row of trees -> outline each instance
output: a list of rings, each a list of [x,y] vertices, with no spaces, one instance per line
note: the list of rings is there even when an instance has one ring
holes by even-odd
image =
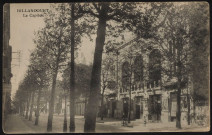
[[[39,118],[39,96],[42,90],[46,87],[51,87],[51,89],[48,121],[47,126],[47,131],[52,131],[52,126],[54,107],[56,81],[59,73],[64,71],[68,68],[70,72],[69,74],[69,82],[66,82],[66,86],[69,91],[70,105],[70,126],[69,130],[74,133],[75,129],[74,112],[75,104],[76,84],[75,65],[76,51],[79,47],[82,37],[87,36],[92,40],[92,35],[96,35],[95,49],[92,69],[89,87],[86,84],[85,88],[88,89],[88,98],[86,106],[84,132],[94,132],[95,128],[99,94],[101,89],[102,54],[104,49],[108,52],[112,51],[116,51],[116,48],[123,43],[125,37],[124,32],[132,33],[136,38],[152,39],[156,40],[161,45],[167,45],[169,49],[166,48],[164,48],[163,56],[172,66],[174,62],[177,67],[177,71],[173,75],[177,77],[178,84],[177,113],[177,121],[176,126],[181,129],[180,120],[180,102],[181,84],[184,73],[190,73],[187,67],[188,63],[193,60],[197,62],[201,61],[205,61],[205,69],[207,69],[208,64],[206,60],[208,56],[207,47],[207,39],[208,31],[207,27],[208,23],[207,21],[202,22],[201,20],[208,20],[207,18],[208,12],[206,3],[201,3],[202,7],[196,3],[183,4],[181,5],[169,3],[84,3],[72,3],[70,4],[56,4],[52,5],[52,10],[46,15],[45,22],[45,27],[37,32],[35,40],[36,48],[32,54],[31,62],[28,74],[25,78],[29,75],[33,83],[30,82],[30,85],[23,85],[28,81],[23,81],[19,87],[26,95],[30,95],[29,89],[32,87],[38,91],[37,108],[38,109],[36,118]],[[174,48],[177,50],[175,55],[171,54],[169,48]],[[29,98],[27,99],[24,98],[18,103],[27,102],[34,99]],[[192,49],[192,55],[188,55],[191,45],[195,49]],[[195,56],[196,53],[201,54],[203,51],[205,55],[199,55]],[[16,95],[18,100],[23,98],[18,97],[19,90]],[[201,53],[200,53],[199,49],[203,49]],[[64,123],[67,121],[64,117]],[[189,64],[192,68],[194,65]],[[170,75],[169,71],[165,72]],[[71,66],[67,66],[69,62]]]
[[[148,23],[148,31],[143,38],[149,39],[157,43],[158,47],[160,51],[158,55],[152,48],[151,42],[149,43],[143,44],[143,51],[150,50],[153,55],[149,55],[149,62],[147,67],[145,67],[149,73],[149,81],[154,80],[160,79],[162,75],[167,77],[167,80],[162,80],[162,85],[166,85],[166,81],[176,78],[177,100],[176,127],[181,128],[181,92],[185,85],[191,82],[193,83],[193,89],[191,92],[191,97],[187,96],[188,104],[190,104],[190,99],[193,99],[195,105],[197,100],[208,100],[208,96],[209,82],[208,78],[209,70],[209,63],[208,59],[209,55],[209,21],[208,16],[209,12],[207,3],[186,3],[182,4],[168,4],[161,8],[155,8],[159,5],[155,4],[151,5],[156,7],[153,9],[160,9],[160,14],[156,16],[161,19],[156,19],[154,23]],[[138,44],[133,48],[135,51],[131,50],[123,56],[130,61],[127,66],[123,65],[122,74],[122,78],[126,79],[124,85],[129,85],[129,95],[131,95],[131,89],[132,81],[131,83],[132,72],[136,69],[131,61],[133,57],[133,52],[139,51],[142,45]],[[146,19],[150,22],[155,19],[155,12],[147,12]],[[190,109],[188,109],[188,124],[190,124]],[[152,59],[151,59],[154,54],[157,58]],[[130,111],[128,117],[130,120]],[[129,102],[129,110],[131,104]],[[140,66],[141,70],[142,68],[144,67]],[[142,72],[142,76],[145,76]],[[160,20],[160,23],[157,21]],[[164,8],[168,8],[165,10]]]

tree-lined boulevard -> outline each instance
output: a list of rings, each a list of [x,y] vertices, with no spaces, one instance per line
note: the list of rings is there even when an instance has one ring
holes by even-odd
[[[32,52],[30,56],[30,63],[22,81],[20,82],[19,87],[12,102],[12,109],[6,124],[5,131],[19,130],[23,133],[28,132],[28,133],[63,132],[121,132],[144,131],[161,131],[170,129],[170,131],[181,131],[206,130],[194,124],[191,124],[190,110],[188,109],[188,116],[186,124],[181,122],[182,103],[181,95],[182,91],[190,78],[195,78],[192,80],[194,84],[193,92],[187,96],[189,108],[190,108],[190,99],[209,101],[208,93],[209,45],[208,13],[207,3],[187,3],[177,4],[165,2],[157,3],[120,3],[100,2],[98,3],[65,3],[51,4],[51,9],[47,14],[45,11],[44,27],[35,32],[34,43],[36,47]],[[108,86],[110,79],[109,72],[118,70],[111,65],[119,61],[113,60],[118,56],[120,47],[125,43],[126,33],[134,35],[135,39],[153,40],[157,42],[160,49],[160,53],[153,49],[149,58],[151,60],[148,64],[149,80],[154,85],[158,85],[162,75],[176,78],[176,122],[170,122],[170,125],[162,124],[131,120],[133,115],[130,111],[126,114],[128,126],[123,128],[122,121],[103,117],[104,109],[105,89],[109,87],[114,90],[119,91],[117,82]],[[133,66],[132,55],[133,50],[129,50],[124,57],[130,61],[122,72],[122,81],[125,80],[126,84],[121,85],[129,88],[129,102],[128,109],[132,111],[131,95],[133,88],[133,79],[136,80],[132,73],[137,73],[137,81],[142,81],[143,71]],[[76,62],[83,38],[94,40],[95,46],[93,61],[91,65],[80,64]],[[76,115],[76,102],[82,97],[84,97],[85,106],[84,115],[80,117]],[[153,46],[146,44],[142,44],[146,51],[151,50]],[[61,108],[59,104],[64,100],[65,108],[59,116]],[[141,64],[138,58],[138,68],[143,68]],[[162,62],[166,62],[167,66],[158,65]],[[24,128],[22,129],[15,129],[16,125]],[[111,57],[108,55],[112,53],[116,54]],[[199,69],[203,70],[200,72],[196,71]],[[13,124],[10,123],[14,120]],[[154,74],[160,73],[160,75]]]

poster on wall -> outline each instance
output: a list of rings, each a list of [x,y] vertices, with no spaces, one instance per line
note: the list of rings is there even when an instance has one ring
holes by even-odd
[[[176,117],[177,103],[176,101],[172,101],[171,106],[171,117]]]

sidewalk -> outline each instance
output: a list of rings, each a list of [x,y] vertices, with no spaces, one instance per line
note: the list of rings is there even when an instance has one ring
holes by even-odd
[[[163,122],[153,123],[148,123],[144,124],[144,122],[140,119],[136,119],[138,120],[131,121],[130,126],[122,126],[122,120],[119,120],[111,118],[105,118],[102,120],[98,117],[96,121],[96,132],[100,132],[98,133],[105,132],[111,133],[118,132],[188,132],[201,131],[201,132],[210,130],[209,129],[209,128],[192,124],[191,125],[187,125],[187,123],[182,123],[182,129],[177,129],[175,125],[177,124],[175,122],[161,123]],[[39,125],[35,127],[34,122],[35,118],[34,116],[32,121],[30,121],[21,116],[17,115],[9,115],[9,116],[5,124],[5,128],[4,132],[7,133],[37,133],[46,133],[48,115],[44,114],[41,114],[39,120]],[[53,133],[62,133],[63,131],[63,120],[64,120],[62,116],[54,115],[53,124],[52,122]],[[76,132],[79,133],[83,133],[84,127],[84,116],[80,116],[76,115],[75,118]],[[69,118],[68,116],[67,122],[69,125]]]
[[[180,129],[176,128],[176,122],[166,122],[168,123],[156,122],[148,123],[144,124],[143,120],[138,120],[134,121],[131,121],[131,125],[133,126],[132,128],[124,127],[121,128],[127,130],[130,132],[191,132],[200,131],[198,132],[208,131],[209,129],[209,127],[199,126],[194,124],[188,125],[186,124],[188,123],[181,123],[182,129]]]
[[[17,114],[11,114],[13,115],[9,115],[5,123],[4,133],[11,134],[24,133],[22,132],[27,133],[35,133],[35,131],[26,124],[25,124],[21,118],[22,117]]]
[[[102,123],[100,124],[108,125],[117,126],[124,130],[126,130],[128,132],[193,132],[197,131],[202,132],[211,130],[208,128],[210,127],[199,126],[195,124],[187,125],[187,123],[181,123],[182,129],[180,129],[176,128],[176,122],[169,122],[165,123],[159,122],[151,122],[144,124],[143,120],[139,119],[135,120],[132,120],[130,124],[127,126],[122,126],[122,120],[118,120],[110,118],[104,118],[103,122],[99,117],[98,119],[97,117],[97,123]]]
[[[101,118],[102,117],[97,117],[96,120],[97,123],[112,124],[110,123],[116,124],[114,123],[119,123],[119,124],[123,121],[118,119],[112,118],[110,118],[104,117],[102,121]]]

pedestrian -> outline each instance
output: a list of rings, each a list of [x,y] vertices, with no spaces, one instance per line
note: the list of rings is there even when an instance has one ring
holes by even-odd
[[[127,125],[127,123],[126,118],[127,118],[125,113],[124,112],[122,117],[123,121],[123,126]]]
[[[146,116],[144,116],[144,125],[145,127],[147,123]]]

